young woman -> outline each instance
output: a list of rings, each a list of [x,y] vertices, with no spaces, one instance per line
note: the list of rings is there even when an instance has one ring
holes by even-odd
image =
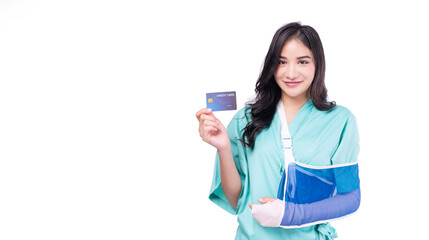
[[[291,23],[282,27],[275,33],[266,57],[263,68],[256,84],[256,99],[236,113],[226,129],[209,108],[202,109],[196,113],[199,124],[199,131],[202,139],[217,149],[214,177],[209,198],[215,203],[230,213],[238,215],[239,226],[237,230],[236,239],[332,239],[337,236],[335,229],[331,227],[327,221],[349,214],[357,210],[360,202],[360,194],[357,164],[359,141],[355,117],[348,109],[327,100],[327,91],[324,80],[325,72],[325,61],[322,43],[317,33],[312,27],[295,23]]]

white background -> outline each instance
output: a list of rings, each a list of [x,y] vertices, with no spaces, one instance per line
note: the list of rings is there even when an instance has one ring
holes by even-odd
[[[237,91],[239,107],[251,95],[263,61],[274,32],[285,23],[297,21],[313,26],[319,33],[324,45],[327,63],[326,81],[330,99],[351,109],[358,121],[361,137],[360,171],[362,194],[361,209],[352,217],[332,223],[341,239],[427,239],[426,221],[428,214],[428,117],[427,94],[429,42],[427,8],[419,1],[240,1],[157,1],[153,3],[138,1],[98,1],[94,0],[54,1],[0,0],[0,239],[233,239],[237,225],[236,218],[207,200],[213,172],[215,149],[200,140],[195,112],[205,106],[205,92]],[[218,116],[226,125],[235,112],[220,112]]]

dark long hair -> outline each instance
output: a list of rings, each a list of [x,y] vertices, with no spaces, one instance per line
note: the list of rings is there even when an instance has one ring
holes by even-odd
[[[277,104],[281,98],[281,90],[274,78],[274,74],[278,66],[281,51],[284,45],[288,40],[295,39],[300,41],[312,52],[315,62],[315,73],[313,81],[309,89],[310,97],[314,106],[319,110],[326,111],[333,109],[336,105],[335,101],[327,102],[327,89],[325,85],[325,58],[322,43],[318,34],[312,26],[304,25],[298,22],[292,22],[278,29],[273,38],[264,62],[263,68],[257,81],[255,90],[256,94],[255,103],[250,103],[246,111],[250,110],[251,119],[244,129],[242,141],[245,146],[250,146],[253,150],[256,137],[262,130],[269,127],[276,111]]]

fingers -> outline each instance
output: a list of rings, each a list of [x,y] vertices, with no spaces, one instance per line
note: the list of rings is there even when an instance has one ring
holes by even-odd
[[[200,129],[203,128],[205,128],[207,126],[212,126],[217,128],[219,123],[218,124],[218,120],[215,117],[207,115],[201,115],[199,121]]]
[[[258,199],[259,202],[264,204],[267,203],[275,201],[277,199],[275,199],[271,197],[265,197],[261,199]]]
[[[199,131],[200,135],[203,139],[206,139],[208,133],[209,135],[210,133],[211,132],[217,132],[218,130],[219,129],[214,126],[206,126],[202,127]]]
[[[276,199],[277,201],[277,199],[270,197],[265,197],[257,200],[259,201],[259,202],[263,204],[270,203],[270,202],[274,202]],[[253,204],[249,203],[248,205],[252,210],[253,208]]]
[[[225,147],[225,143],[229,143],[227,132],[220,120],[215,117],[211,109],[207,108],[203,108],[196,113],[196,117],[199,122],[199,134],[203,141],[208,143],[217,148]]]
[[[208,141],[212,136],[216,136],[219,132],[219,128],[222,126],[219,126],[219,120],[218,120],[213,117],[205,115],[204,115],[200,117],[199,132],[200,137],[205,141],[208,142]]]
[[[199,117],[199,131],[201,136],[204,132],[206,133],[209,131],[217,131],[221,126],[220,127],[220,122],[213,114],[209,115],[202,113]],[[211,111],[210,109],[209,113]]]
[[[197,111],[196,116],[196,117],[199,121],[201,115],[204,114],[208,115],[212,115],[215,116],[212,113],[212,109],[208,108],[202,108],[201,110]]]
[[[217,120],[217,118],[213,115],[201,114],[199,118],[200,123],[204,122],[206,120],[216,122]]]

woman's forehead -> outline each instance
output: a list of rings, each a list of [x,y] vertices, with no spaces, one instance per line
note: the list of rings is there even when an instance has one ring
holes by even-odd
[[[289,40],[283,45],[280,56],[287,58],[294,57],[292,58],[297,58],[305,56],[308,56],[312,58],[312,53],[310,49],[305,46],[302,42],[296,39],[293,39]]]

